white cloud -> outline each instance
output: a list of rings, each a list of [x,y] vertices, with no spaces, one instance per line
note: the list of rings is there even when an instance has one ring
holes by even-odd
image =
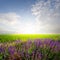
[[[6,24],[10,25],[9,24],[11,25],[16,24],[21,17],[15,13],[1,13],[0,16],[0,23]]]
[[[60,0],[37,0],[37,2],[33,5],[32,6],[32,10],[31,8],[32,13],[36,18],[36,23],[38,28],[37,29],[39,30],[38,33],[60,33],[60,25],[59,27],[60,23]]]
[[[10,12],[12,13],[8,12],[10,13],[0,13],[0,33],[16,33],[17,32],[16,29],[17,29],[17,25],[20,25],[21,23],[21,16],[16,14],[17,13]]]
[[[8,29],[5,29],[0,27],[0,34],[8,34],[8,33],[10,34],[13,33],[11,34],[16,33],[16,31],[12,31]]]
[[[21,33],[25,34],[28,33],[26,34],[36,33],[35,25],[34,22],[30,21],[31,20],[25,21],[21,19],[23,18],[19,15],[15,13],[2,13],[4,14],[0,14],[0,33]],[[26,18],[25,17],[25,19],[26,19]]]

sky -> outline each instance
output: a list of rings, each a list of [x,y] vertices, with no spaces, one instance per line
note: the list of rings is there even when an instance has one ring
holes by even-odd
[[[60,0],[0,0],[0,34],[8,34],[6,33],[10,34],[8,33],[12,34],[16,33],[17,34],[38,34],[43,33],[41,34],[48,33],[60,33]]]

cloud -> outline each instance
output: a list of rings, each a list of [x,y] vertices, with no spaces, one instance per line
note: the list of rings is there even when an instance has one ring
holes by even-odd
[[[18,27],[21,23],[21,16],[15,13],[11,12],[7,13],[0,13],[0,33],[16,33],[17,31],[16,32],[17,26],[18,24]]]
[[[36,33],[35,26],[34,22],[30,21],[31,20],[25,21],[27,20],[24,21],[21,16],[15,13],[9,13],[11,12],[7,13],[4,13],[0,14],[0,32],[1,34],[10,33],[19,33],[17,34],[22,33],[24,34],[29,33]],[[25,17],[25,19],[26,19],[26,18]]]
[[[60,0],[37,0],[35,4],[33,4],[31,9],[32,13],[36,18],[36,22],[38,23],[36,23],[39,27],[38,28],[39,32],[37,33],[41,32],[40,33],[42,32],[47,33],[60,33]],[[40,29],[39,30],[39,28],[40,28]]]
[[[21,17],[15,13],[1,13],[0,16],[0,23],[6,24],[10,25],[9,24],[11,25],[16,24]]]
[[[12,31],[8,29],[0,28],[0,34],[11,34],[16,33],[16,31]]]

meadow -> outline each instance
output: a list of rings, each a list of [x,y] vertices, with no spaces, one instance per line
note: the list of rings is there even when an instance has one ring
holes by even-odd
[[[16,40],[19,40],[26,41],[30,39],[30,40],[39,39],[44,39],[49,38],[47,39],[52,39],[56,40],[56,39],[60,40],[60,34],[0,34],[0,42],[6,42],[7,41],[8,42]]]
[[[60,34],[3,34],[5,35],[1,34],[0,37],[0,60],[60,60]]]

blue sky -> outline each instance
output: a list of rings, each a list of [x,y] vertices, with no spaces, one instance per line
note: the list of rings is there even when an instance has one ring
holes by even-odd
[[[33,15],[31,14],[31,10],[30,10],[32,6],[31,5],[35,3],[35,0],[0,0],[0,13],[1,13],[14,12],[18,14],[21,14],[22,16],[26,16],[27,13],[27,17],[29,15]]]
[[[26,34],[26,33],[30,34],[31,32],[31,34],[38,33],[60,33],[60,26],[59,28],[60,22],[60,10],[59,12],[60,8],[60,0],[0,0],[0,33],[21,33]]]
[[[31,5],[34,4],[35,0],[0,0],[0,12],[4,13],[5,12],[14,12],[22,14],[22,12],[25,13],[29,13],[30,11]]]

